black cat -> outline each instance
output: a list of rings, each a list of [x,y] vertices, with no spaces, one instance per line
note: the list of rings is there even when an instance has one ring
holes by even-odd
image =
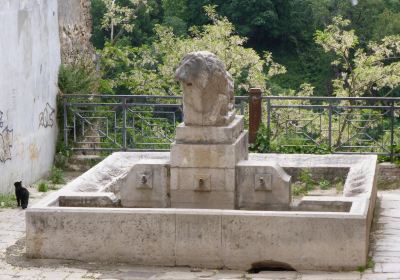
[[[22,185],[22,181],[18,182],[16,182],[14,183],[15,189],[15,193],[17,201],[18,206],[20,206],[23,208],[21,209],[26,209],[28,205],[29,195],[29,191],[25,188]]]

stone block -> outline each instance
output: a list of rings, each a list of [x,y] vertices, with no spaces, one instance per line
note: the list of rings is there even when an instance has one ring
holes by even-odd
[[[283,210],[288,208],[291,201],[291,190],[290,185],[291,177],[278,164],[271,162],[247,161],[240,161],[236,168],[237,207],[240,209],[265,209],[273,210],[271,209]]]
[[[180,190],[171,190],[171,208],[187,208],[210,209],[234,209],[235,203],[235,195],[234,191],[221,191],[201,192],[190,190],[178,189]]]
[[[107,192],[101,193],[96,192],[92,193],[85,192],[87,193],[77,192],[73,192],[60,196],[58,202],[58,206],[65,207],[120,207],[120,201],[116,197],[114,193],[105,193]]]
[[[170,183],[169,168],[167,164],[163,161],[157,163],[157,160],[150,160],[146,163],[142,161],[142,162],[133,166],[130,170],[123,183],[120,187],[121,207],[150,207],[152,208],[157,207],[162,208],[169,207],[170,203],[169,198],[169,189]]]
[[[233,192],[235,189],[235,169],[231,168],[217,168],[213,169],[209,168],[178,168],[174,167],[176,168],[171,168],[171,190],[186,190],[199,191],[199,178],[204,180],[205,189],[211,191],[226,191]]]
[[[70,259],[85,261],[116,262],[129,262],[137,264],[174,266],[175,262],[175,215],[151,209],[134,210],[137,212],[121,211],[113,212],[114,208],[104,209],[74,208],[56,212],[44,211],[31,211],[27,216],[26,222],[27,234],[27,256],[37,258]]]
[[[179,266],[205,267],[210,268],[223,268],[223,262],[221,256],[221,219],[219,215],[209,215],[202,213],[197,210],[187,210],[188,213],[176,214],[176,244],[175,249],[176,265]]]
[[[184,144],[174,143],[171,148],[171,167],[184,167],[207,168],[234,168],[237,162],[248,158],[248,135],[247,131],[243,131],[233,144]]]
[[[365,231],[361,230],[364,226],[364,221],[360,218],[339,218],[328,213],[324,216],[311,215],[281,214],[277,215],[266,212],[261,213],[257,211],[244,211],[236,213],[227,213],[222,215],[222,251],[225,268],[248,270],[255,263],[279,262],[288,264],[297,270],[311,269],[316,270],[326,269],[331,270],[347,270],[364,265],[367,253],[365,247],[368,237]]]
[[[185,144],[189,143],[192,144],[233,144],[243,131],[244,129],[244,125],[243,116],[236,116],[235,118],[229,125],[217,127],[218,126],[187,126],[183,123],[182,123],[176,127],[176,134],[175,139],[178,144],[184,143]]]

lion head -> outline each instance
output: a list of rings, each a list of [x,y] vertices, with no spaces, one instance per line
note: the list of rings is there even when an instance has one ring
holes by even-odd
[[[223,126],[228,124],[234,119],[234,92],[233,94],[234,84],[231,75],[225,69],[225,64],[212,53],[205,51],[188,53],[183,59],[176,72],[175,78],[183,85],[183,96],[184,118],[185,125],[194,125]]]

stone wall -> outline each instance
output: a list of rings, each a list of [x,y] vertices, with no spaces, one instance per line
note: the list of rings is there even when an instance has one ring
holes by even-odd
[[[379,163],[378,184],[378,188],[382,190],[396,189],[400,188],[400,167],[394,164],[388,163],[381,163],[380,165]]]
[[[94,52],[90,41],[92,28],[91,5],[91,0],[58,0],[59,24],[62,62],[65,64],[71,64],[82,58],[92,61]]]
[[[13,183],[18,180],[23,180],[24,184],[29,184],[43,177],[50,169],[53,163],[57,133],[56,115],[57,75],[60,62],[60,51],[57,0],[0,0],[0,194],[13,191]]]

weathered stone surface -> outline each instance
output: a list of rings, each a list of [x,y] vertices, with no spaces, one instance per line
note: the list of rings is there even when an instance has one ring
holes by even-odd
[[[244,129],[244,125],[243,116],[236,116],[235,118],[229,125],[216,127],[217,126],[187,126],[183,123],[177,126],[176,131],[176,135],[175,139],[178,144],[182,143],[199,144],[233,144],[243,131]]]
[[[223,268],[223,262],[221,254],[221,218],[217,215],[204,215],[200,212],[195,210],[189,210],[188,213],[180,214],[176,216],[176,252],[176,265],[181,266],[203,267],[214,268]]]
[[[119,152],[114,153],[79,177],[72,181],[65,189],[69,191],[82,192],[113,192],[118,195],[120,191],[121,186],[125,184],[127,176],[133,166],[142,162],[147,163],[152,160],[156,163],[162,162],[167,163],[169,160],[169,153],[132,153]]]
[[[209,178],[210,180],[210,191],[226,191],[233,192],[235,189],[235,169],[231,168],[217,168],[213,169],[209,168],[171,168],[171,190],[191,190],[195,191],[198,186],[198,180],[200,177]]]
[[[110,209],[88,209],[77,214],[74,210],[69,210],[58,212],[39,211],[28,215],[26,220],[27,230],[27,256],[37,258],[50,258],[73,259],[85,261],[130,262],[139,264],[156,265],[175,265],[174,251],[175,247],[175,216],[157,211],[153,212],[136,210],[134,214],[131,212],[121,211],[117,214]]]
[[[69,194],[61,195],[59,198],[58,205],[62,207],[120,207],[120,201],[116,197],[114,193],[97,193],[99,192],[91,193],[86,192],[84,193],[76,193],[72,192]]]
[[[100,278],[109,279],[130,279],[175,280],[179,279],[186,280],[211,279],[244,279],[242,278],[269,280],[275,279],[296,280],[306,279],[325,280],[342,280],[346,279],[379,280],[400,279],[400,273],[390,273],[374,272],[370,268],[363,273],[355,272],[343,272],[337,273],[317,271],[288,272],[282,271],[264,271],[257,274],[250,274],[243,271],[195,269],[184,267],[158,267],[131,265],[112,264],[92,263],[78,263],[53,260],[41,260],[38,267],[38,260],[31,260],[24,258],[25,249],[21,247],[20,251],[15,251],[13,245],[21,238],[25,238],[25,212],[17,209],[1,209],[0,214],[0,279],[24,279],[28,280],[59,279],[66,279],[71,280]],[[372,240],[380,240],[389,236],[397,237],[400,219],[387,223],[380,223],[371,234]],[[378,271],[382,271],[382,264],[386,263],[399,264],[400,252],[375,251],[373,247],[370,252]],[[380,202],[380,208],[400,208],[400,191],[395,197],[392,191],[390,196],[384,195],[387,191],[378,193],[382,198]],[[380,211],[376,211],[376,220],[381,220]],[[19,262],[19,258],[23,258],[23,265]],[[32,201],[33,206],[36,201],[35,197]],[[45,193],[40,196],[49,195]]]
[[[183,100],[184,122],[187,126],[195,125],[204,126],[224,126],[229,124],[233,119],[235,115],[234,110],[234,86],[232,77],[225,69],[225,65],[212,53],[205,51],[188,53],[183,59],[180,65],[176,71],[176,80],[180,81],[183,87]]]
[[[246,212],[241,213],[230,213],[222,216],[222,248],[225,267],[239,269],[249,269],[252,263],[272,261],[287,263],[297,270],[307,269],[312,270],[318,270],[325,269],[329,270],[352,269],[365,263],[367,251],[364,245],[368,238],[361,229],[364,220],[355,218],[342,219],[338,216],[327,214],[323,216],[308,214],[304,216],[282,213],[277,215],[266,212]]]
[[[193,174],[193,180],[204,177],[204,189],[196,190],[197,186],[193,184],[186,188],[171,190],[172,205],[176,202],[179,207],[191,208],[196,207],[217,208],[215,209],[188,209],[166,208],[162,209],[112,208],[107,209],[58,207],[57,202],[60,196],[79,190],[76,182],[43,200],[27,210],[27,240],[28,252],[31,256],[108,261],[113,262],[123,261],[138,264],[151,264],[174,265],[180,262],[195,266],[208,265],[208,261],[201,256],[209,255],[219,267],[219,256],[226,268],[248,269],[255,263],[273,261],[286,263],[297,269],[308,269],[329,270],[352,269],[365,265],[367,259],[369,226],[373,210],[376,188],[374,181],[375,172],[366,172],[365,187],[367,191],[353,196],[338,198],[328,202],[338,201],[351,204],[351,208],[344,212],[264,211],[216,210],[232,207],[236,192],[223,189],[212,191],[213,176],[218,176],[222,182],[224,177],[215,171],[222,168],[216,168],[208,174],[205,169],[199,169],[202,174]],[[93,178],[97,179],[96,184],[106,184],[97,186],[98,191],[120,190],[123,182],[128,178],[129,171],[133,166],[142,164],[146,160],[168,160],[168,153],[119,153],[94,168],[94,171],[86,173],[84,183]],[[362,169],[374,171],[376,156],[319,156],[259,154],[249,154],[249,162],[262,166],[266,161],[277,162],[284,168],[326,168],[330,170],[336,168],[354,170],[361,164],[369,162],[372,167]],[[379,223],[398,223],[397,213],[388,205]],[[269,177],[269,171],[263,168],[253,178],[271,179],[271,185],[254,188],[259,192],[267,192],[270,186],[273,190],[273,176]],[[390,244],[394,239],[386,238],[374,248],[380,252],[395,252]],[[323,203],[324,197],[308,199],[307,203]],[[203,249],[200,256],[196,256],[196,245]],[[220,239],[220,255],[214,253]],[[108,165],[112,160],[118,168],[113,169]],[[177,218],[181,215],[196,216],[196,218]],[[398,196],[388,197],[392,201],[399,200]],[[351,180],[356,174],[348,175],[347,180]],[[152,177],[151,188],[154,188],[154,177]],[[181,256],[176,254],[178,246]],[[114,176],[107,176],[107,170]]]
[[[396,164],[386,163],[381,163],[380,165],[379,163],[378,182],[378,188],[381,190],[397,189],[400,185],[400,169]]]
[[[47,176],[54,163],[55,148],[58,132],[56,114],[58,89],[57,84],[59,67],[61,62],[60,55],[60,45],[58,27],[57,0],[37,0],[33,1],[19,0],[0,0],[0,125],[0,194],[14,193],[13,183],[22,180],[24,185],[28,185]]]
[[[121,205],[124,207],[140,207],[163,208],[170,206],[169,191],[170,182],[169,171],[169,167],[165,160],[156,160],[154,159],[146,162],[145,160],[140,163],[133,166],[126,177],[125,183],[120,188]]]
[[[234,209],[235,205],[235,193],[232,191],[221,191],[203,192],[199,192],[191,190],[171,190],[171,208],[179,208],[212,209]]]
[[[241,161],[237,164],[236,171],[237,205],[239,209],[288,209],[291,201],[291,190],[290,186],[291,178],[277,163],[265,161],[261,162],[248,160],[249,161]]]
[[[233,144],[180,144],[174,143],[171,148],[171,167],[175,167],[214,168],[234,168],[237,162],[241,160],[247,159],[248,153],[248,132],[244,130]]]
[[[92,62],[95,51],[90,41],[92,32],[92,25],[91,4],[91,0],[57,0],[58,4],[59,26],[62,62],[68,65],[76,63],[79,61]]]

